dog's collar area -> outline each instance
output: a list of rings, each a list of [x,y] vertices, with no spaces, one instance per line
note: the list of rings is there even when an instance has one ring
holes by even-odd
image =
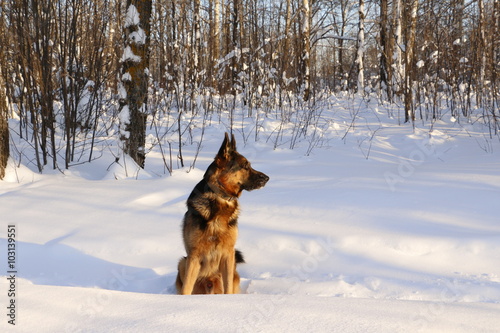
[[[220,181],[217,181],[218,186],[215,189],[209,182],[209,187],[215,195],[226,201],[230,202],[234,200],[232,199],[238,198],[235,196],[227,195],[223,189],[224,188]]]
[[[216,195],[217,195],[223,199],[224,200],[229,202],[233,201],[233,199],[237,198],[233,196],[226,196],[220,193],[216,193]]]
[[[238,197],[233,195],[228,194],[224,185],[218,178],[217,180],[217,188],[215,189],[211,187],[211,188],[214,192],[217,195],[223,199],[229,202]]]

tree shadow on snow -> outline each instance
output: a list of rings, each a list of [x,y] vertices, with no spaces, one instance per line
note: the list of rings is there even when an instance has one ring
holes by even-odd
[[[151,269],[128,266],[111,262],[88,255],[72,247],[58,243],[69,235],[47,242],[43,245],[17,241],[16,246],[18,258],[17,263],[17,268],[18,277],[26,279],[37,285],[66,286],[100,288],[104,289],[131,292],[162,294],[170,294],[174,293],[175,274],[159,275]],[[6,248],[6,239],[0,239],[1,248]]]

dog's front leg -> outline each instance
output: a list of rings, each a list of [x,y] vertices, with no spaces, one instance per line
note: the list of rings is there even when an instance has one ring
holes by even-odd
[[[232,294],[234,293],[233,288],[234,276],[235,262],[235,258],[234,251],[235,250],[231,251],[229,255],[224,258],[222,258],[221,265],[221,269],[223,280],[224,288],[224,292],[227,294]]]
[[[201,264],[199,259],[195,256],[188,256],[186,262],[186,274],[184,278],[184,283],[182,289],[182,295],[191,295],[199,273]]]

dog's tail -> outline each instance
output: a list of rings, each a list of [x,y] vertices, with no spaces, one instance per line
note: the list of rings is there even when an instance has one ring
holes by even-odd
[[[245,263],[244,257],[241,251],[237,250],[235,250],[235,260],[236,264],[243,263]]]

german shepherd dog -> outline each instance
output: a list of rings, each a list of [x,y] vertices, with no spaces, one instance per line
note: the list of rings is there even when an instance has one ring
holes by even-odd
[[[187,255],[179,261],[176,283],[177,293],[185,295],[196,293],[220,293],[231,294],[239,292],[239,276],[236,270],[236,264],[244,261],[241,253],[234,249],[238,234],[237,221],[239,210],[238,199],[243,190],[251,191],[263,187],[270,178],[264,173],[254,170],[247,159],[237,152],[235,139],[233,134],[230,141],[227,132],[222,144],[214,160],[207,169],[202,180],[194,188],[187,201],[187,209],[183,222],[183,239]]]

